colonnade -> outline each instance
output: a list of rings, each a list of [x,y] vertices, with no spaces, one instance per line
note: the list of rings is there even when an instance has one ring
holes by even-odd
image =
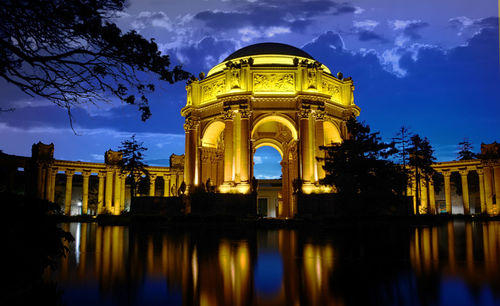
[[[451,177],[453,172],[459,173],[461,178],[462,198],[464,214],[470,214],[470,197],[468,177],[469,172],[474,171],[477,173],[479,181],[480,212],[489,215],[499,215],[500,191],[500,161],[488,162],[477,160],[469,160],[467,161],[462,161],[442,162],[433,164],[433,168],[439,173],[443,175],[444,181],[444,189],[446,208],[446,213],[452,214]],[[422,179],[420,182],[420,203],[419,212],[422,214],[430,213],[435,214],[439,213],[436,203],[434,181]],[[416,185],[414,181],[412,185],[409,189],[409,195],[413,195],[414,205],[414,213],[417,209],[416,200]]]
[[[56,177],[58,173],[65,174],[64,215],[70,215],[73,192],[73,179],[75,175],[82,175],[81,214],[88,214],[90,177],[94,175],[98,176],[97,214],[108,213],[117,215],[124,211],[126,196],[126,178],[130,175],[122,172],[118,164],[121,159],[121,153],[109,149],[105,154],[105,163],[98,163],[57,160],[53,159],[53,145],[46,145],[42,143],[34,144],[33,158],[36,162],[36,197],[53,202],[57,199],[55,195],[57,182]],[[183,179],[182,167],[184,160],[183,156],[172,155],[170,161],[173,167],[146,167],[149,173],[150,186],[149,191],[149,196],[155,196],[156,184],[156,179],[161,176],[164,180],[163,193],[164,197],[177,195],[177,190]],[[134,178],[137,182],[140,177]]]

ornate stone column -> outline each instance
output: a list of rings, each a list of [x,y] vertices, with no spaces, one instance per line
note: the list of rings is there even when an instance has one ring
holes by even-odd
[[[319,148],[324,145],[324,110],[318,110],[314,113],[315,117],[315,154],[314,158],[315,170],[316,171],[315,176],[315,180],[318,181],[325,177],[325,172],[322,166],[324,165],[324,161],[318,161],[315,157],[324,158],[325,152]]]
[[[451,192],[451,188],[450,181],[451,172],[449,171],[445,171],[443,172],[442,172],[444,179],[445,195],[446,209],[446,213],[451,214],[452,212]]]
[[[429,213],[428,204],[428,198],[427,181],[426,179],[422,177],[420,183],[421,189],[420,187],[421,192],[420,203],[421,201],[420,212],[422,214],[427,214]]]
[[[486,213],[485,193],[484,178],[484,172],[482,168],[477,168],[476,171],[478,175],[479,183],[479,191],[480,199],[481,213]]]
[[[114,186],[113,205],[113,212],[116,216],[120,213],[121,201],[120,199],[121,195],[121,180],[119,176],[120,174],[120,169],[115,169],[114,174]]]
[[[224,132],[224,184],[230,186],[233,181],[233,117],[233,113],[230,109],[225,111],[224,116],[224,121],[225,125]]]
[[[483,166],[484,176],[485,197],[485,201],[487,213],[487,214],[492,215],[493,213],[493,191],[492,180],[491,167],[487,165]]]
[[[240,179],[242,183],[249,186],[249,180],[250,182],[249,173],[249,164],[250,164],[249,160],[250,156],[249,149],[249,141],[250,137],[249,132],[249,119],[251,112],[247,109],[240,109],[239,114],[240,112],[240,127],[241,135],[240,141],[241,141],[240,145],[241,153],[240,158],[241,164],[240,175]]]
[[[188,117],[185,121],[184,127],[186,140],[185,147],[185,156],[184,179],[188,192],[193,186],[198,185],[198,174],[199,170],[198,153],[197,155],[198,147],[198,141],[197,132],[199,124],[199,121],[194,118]]]
[[[82,173],[83,180],[82,191],[82,214],[85,215],[87,214],[88,210],[88,200],[89,182],[89,178],[91,174],[90,170],[83,170]]]
[[[111,169],[107,169],[106,174],[106,178],[105,197],[105,207],[108,213],[113,213],[112,207],[113,191],[113,170]]]
[[[68,168],[65,172],[66,176],[66,180],[65,199],[65,209],[64,211],[65,215],[69,216],[70,214],[71,209],[72,189],[72,179],[74,174],[74,170],[69,170]]]
[[[500,201],[500,165],[494,165],[493,169],[494,175],[495,195],[496,200],[495,202],[496,204],[493,210],[493,214],[497,215],[499,213]]]
[[[303,187],[311,184],[313,177],[313,168],[311,147],[310,114],[310,109],[303,108],[298,112],[299,120],[300,143],[301,153],[301,165],[302,173]],[[309,193],[306,187],[305,193]]]
[[[54,202],[55,200],[56,179],[57,171],[58,173],[58,168],[52,167],[51,172],[50,184],[51,186],[50,190],[49,201]]]
[[[106,172],[99,172],[98,175],[99,182],[98,185],[98,197],[97,210],[97,214],[101,214],[103,210],[104,206],[104,179],[106,176]]]
[[[52,186],[51,182],[52,174],[52,167],[49,165],[48,165],[45,172],[45,179],[44,177],[45,183],[45,192],[44,199],[51,201],[50,200]]]
[[[149,184],[150,182],[149,191],[149,196],[151,197],[155,196],[155,186],[156,188],[155,182],[156,178],[156,174],[150,174],[149,177]]]
[[[464,170],[460,170],[459,172],[461,176],[462,192],[463,205],[464,209],[464,213],[465,215],[469,215],[470,213],[469,196],[468,183],[467,178],[468,170],[466,169]]]
[[[437,211],[435,198],[435,194],[434,183],[432,179],[429,182],[429,195],[430,213],[433,214],[438,214],[439,212]]]
[[[163,196],[165,197],[169,197],[171,195],[170,186],[170,176],[166,174],[164,176],[163,174],[164,182],[164,191]]]
[[[42,199],[43,197],[43,165],[40,161],[36,163],[37,167],[37,177],[36,194],[37,198]]]
[[[125,202],[126,196],[125,192],[126,186],[126,182],[127,174],[123,173],[122,173],[119,175],[120,179],[120,212],[123,212],[125,209]]]

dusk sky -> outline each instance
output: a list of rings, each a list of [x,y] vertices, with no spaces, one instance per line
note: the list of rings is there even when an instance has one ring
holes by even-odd
[[[360,121],[364,121],[389,141],[403,124],[429,140],[439,161],[456,160],[457,144],[467,137],[478,152],[481,144],[500,140],[500,83],[498,2],[493,0],[431,0],[409,1],[389,0],[367,1],[307,1],[263,0],[243,1],[199,0],[179,1],[133,0],[124,12],[117,13],[116,22],[125,32],[134,29],[147,38],[154,38],[163,52],[170,55],[173,63],[182,63],[184,68],[195,75],[207,71],[235,50],[248,45],[263,42],[285,43],[301,48],[325,65],[335,74],[340,71],[346,76],[352,76],[355,86],[355,102],[361,109]],[[152,117],[144,124],[136,108],[118,103],[81,106],[73,110],[76,135],[71,129],[66,111],[40,98],[32,98],[1,80],[1,108],[15,107],[15,112],[0,113],[0,150],[9,154],[30,156],[32,144],[39,141],[55,144],[55,158],[60,159],[102,162],[106,149],[118,149],[120,142],[133,134],[148,147],[147,158],[150,164],[165,165],[171,153],[184,154],[184,129],[180,109],[186,104],[185,81],[172,85],[164,84],[150,98]],[[255,160],[257,173],[261,177],[279,177],[279,154],[273,149],[258,149]]]

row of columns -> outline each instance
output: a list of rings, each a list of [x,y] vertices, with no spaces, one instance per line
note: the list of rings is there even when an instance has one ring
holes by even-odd
[[[437,170],[444,176],[444,188],[446,208],[446,213],[452,214],[451,180],[450,179],[452,172],[459,172],[461,178],[462,194],[462,198],[464,210],[464,214],[470,214],[470,198],[468,184],[468,172],[474,169],[478,175],[479,183],[480,209],[481,213],[485,213],[489,215],[499,215],[500,191],[500,165],[485,165],[473,169],[461,168],[453,170],[449,169]],[[422,178],[420,188],[421,192],[420,199],[421,200],[420,213],[429,213],[434,214],[438,213],[436,206],[434,184],[432,180],[427,181]],[[416,212],[417,208],[416,203],[416,197],[414,197],[414,211]],[[415,196],[415,183],[410,193]]]
[[[123,174],[119,168],[113,167],[109,169],[97,172],[98,180],[98,200],[97,213],[100,214],[106,211],[113,214],[119,214],[124,211],[125,199],[126,174]],[[37,191],[38,197],[49,201],[54,202],[55,197],[56,176],[60,169],[49,165],[38,164]],[[75,169],[63,169],[64,173],[66,177],[64,203],[64,215],[70,215],[73,186],[73,177],[75,173]],[[180,172],[173,175],[163,175],[164,181],[164,192],[163,196],[172,196],[177,194],[177,188],[181,177]],[[88,210],[89,180],[93,170],[85,169],[80,172],[83,178],[82,191],[82,214],[87,214]],[[156,174],[150,174],[150,196],[154,196],[155,188]]]

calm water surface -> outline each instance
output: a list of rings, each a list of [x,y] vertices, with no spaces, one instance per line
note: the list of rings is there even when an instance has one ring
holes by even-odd
[[[357,227],[350,229],[321,231],[297,230],[168,230],[156,231],[117,226],[100,226],[96,224],[78,223],[63,224],[64,229],[71,231],[76,240],[69,245],[70,255],[61,261],[56,271],[47,271],[45,277],[54,280],[63,291],[63,302],[69,305],[474,305],[500,305],[500,222],[455,222],[439,226],[414,228],[404,227]]]

